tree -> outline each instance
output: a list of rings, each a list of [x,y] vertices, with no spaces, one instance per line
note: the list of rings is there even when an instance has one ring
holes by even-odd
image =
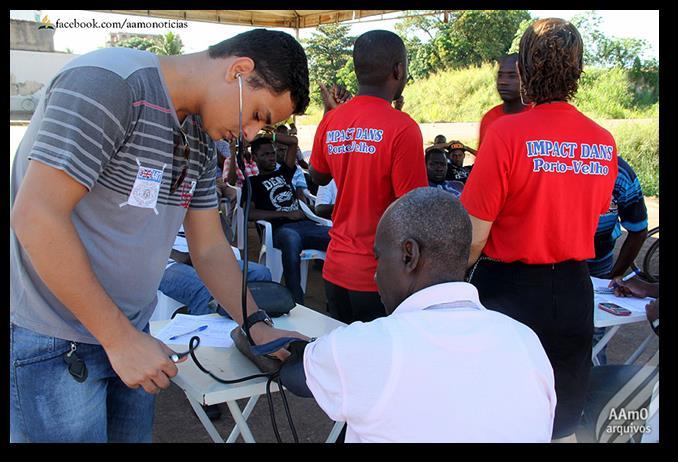
[[[395,25],[396,32],[400,35],[404,42],[407,50],[409,63],[408,68],[410,76],[415,80],[426,77],[437,70],[442,68],[442,60],[435,44],[435,39],[438,32],[445,25],[445,18],[441,15],[432,15],[426,10],[412,10],[405,12],[409,17],[403,19]],[[426,40],[422,40],[419,36],[423,36]],[[453,20],[456,16],[452,12]]]
[[[317,31],[313,33],[311,37],[304,42],[308,59],[310,83],[312,88],[311,97],[314,102],[320,104],[321,102],[317,84],[321,82],[328,84],[341,83],[345,85],[349,82],[341,82],[338,76],[351,57],[353,45],[355,38],[349,35],[350,25],[330,24],[318,27]],[[346,77],[347,70],[341,74]]]
[[[146,38],[138,37],[131,37],[131,38],[118,42],[117,47],[124,47],[136,49],[141,50],[147,50],[155,45],[155,41]]]
[[[354,62],[351,56],[347,61],[345,65],[341,68],[337,74],[337,82],[345,87],[352,95],[356,95],[358,90],[358,86],[357,77],[355,73]]]
[[[517,30],[523,21],[530,19],[530,14],[525,10],[467,10],[460,13],[457,19],[441,31],[440,42],[448,51],[444,57],[447,67],[455,68],[464,67],[495,61],[506,54],[509,50]]]
[[[574,16],[569,20],[578,30],[582,38],[584,46],[583,60],[585,65],[600,65],[599,55],[599,46],[607,39],[600,29],[602,18],[592,10]]]
[[[643,61],[641,57],[649,48],[649,44],[646,40],[634,38],[626,38],[608,37],[601,30],[602,17],[592,10],[573,17],[570,21],[579,31],[584,43],[584,65],[611,67],[618,67],[631,70],[636,59]]]
[[[523,35],[526,30],[534,21],[531,17],[530,19],[526,19],[521,22],[516,32],[512,43],[507,54],[518,53],[519,51],[519,47],[520,41]]]
[[[159,36],[154,43],[148,50],[158,55],[178,55],[182,54],[183,48],[183,44],[179,35],[170,31],[163,35]]]
[[[496,60],[507,53],[518,28],[522,22],[531,19],[527,10],[466,10],[451,13],[407,18],[397,25],[396,29],[404,38],[410,60],[410,73],[414,79],[421,78],[439,70],[466,67]],[[424,42],[415,34],[429,38]]]

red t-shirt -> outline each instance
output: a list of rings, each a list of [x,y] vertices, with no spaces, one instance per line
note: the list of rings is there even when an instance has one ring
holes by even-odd
[[[385,209],[397,198],[418,187],[428,186],[424,157],[422,134],[417,123],[405,113],[395,109],[384,99],[371,96],[356,96],[348,102],[327,113],[317,128],[310,163],[318,172],[331,174],[337,185],[337,196],[332,215],[333,226],[330,231],[331,241],[328,248],[323,271],[324,279],[348,290],[375,292],[377,288],[374,277],[377,264],[373,252],[374,239],[377,225]]]
[[[600,215],[608,210],[617,173],[617,153],[615,141],[609,132],[581,113],[573,106],[564,102],[537,105],[529,111],[502,118],[494,122],[487,132],[486,137],[460,199],[469,214],[479,219],[493,222],[483,254],[504,262],[519,261],[530,264],[549,264],[570,260],[581,261],[595,257],[594,236]]]
[[[511,115],[504,112],[503,102],[491,109],[485,114],[481,120],[479,130],[479,135],[478,148],[481,145],[488,127],[493,122],[497,119],[505,115]],[[533,106],[528,105],[523,107],[522,112],[529,110]]]

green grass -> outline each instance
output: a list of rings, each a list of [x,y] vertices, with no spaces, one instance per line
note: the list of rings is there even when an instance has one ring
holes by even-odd
[[[647,121],[630,121],[608,128],[614,137],[617,144],[618,154],[625,159],[634,170],[639,179],[643,192],[645,196],[659,196],[659,127],[658,118]],[[609,125],[604,121],[598,121],[604,126]]]
[[[469,122],[479,122],[485,112],[501,102],[496,90],[496,65],[485,64],[480,66],[440,72],[426,79],[419,80],[408,84],[404,91],[406,110],[418,123]],[[658,118],[658,104],[646,89],[636,90],[629,80],[627,71],[619,69],[586,68],[579,82],[579,89],[572,102],[577,108],[592,118],[615,119]],[[322,118],[322,109],[316,105],[311,105],[307,111],[307,115],[299,118],[301,124],[317,124]]]
[[[615,138],[619,153],[636,171],[646,196],[659,196],[659,177],[658,102],[653,102],[649,93],[635,92],[627,77],[626,71],[615,69],[605,69],[587,68],[581,77],[578,91],[572,102],[579,110],[608,128]],[[479,122],[485,112],[501,102],[496,90],[496,67],[490,63],[477,67],[440,72],[428,78],[408,84],[404,92],[406,112],[420,123]],[[318,106],[310,106],[306,115],[297,118],[297,125],[317,125],[322,118],[323,110]],[[477,142],[474,138],[460,140],[474,147]],[[630,119],[619,123],[612,123],[607,119]]]

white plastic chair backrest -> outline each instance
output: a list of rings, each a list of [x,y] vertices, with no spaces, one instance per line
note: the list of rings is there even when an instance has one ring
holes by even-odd
[[[236,186],[228,185],[230,187],[236,189],[236,200],[231,221],[232,231],[235,236],[236,244],[237,248],[242,250],[244,247],[244,234],[246,231],[246,227],[244,223],[244,212],[241,206],[242,189]]]
[[[302,201],[298,201],[301,209],[307,217],[311,220],[317,223],[322,225],[332,227],[332,221],[318,216],[311,211],[311,209]]]
[[[241,261],[242,258],[240,254],[240,250],[236,247],[235,246],[231,246],[231,248],[234,254],[237,261]]]
[[[317,198],[316,196],[311,193],[308,189],[303,189],[303,191],[304,195],[308,198],[311,203],[311,205],[315,206]]]

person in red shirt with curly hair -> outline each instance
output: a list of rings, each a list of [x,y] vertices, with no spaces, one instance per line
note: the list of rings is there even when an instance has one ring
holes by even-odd
[[[608,210],[617,173],[617,149],[612,135],[568,103],[576,92],[582,70],[583,44],[580,34],[572,24],[559,18],[536,20],[521,37],[518,64],[521,94],[535,105],[530,111],[499,118],[489,126],[460,199],[472,219],[473,231],[469,281],[478,288],[482,305],[501,312],[527,325],[538,335],[553,366],[557,399],[553,435],[555,441],[576,441],[574,434],[582,413],[590,374],[593,326],[593,291],[586,260],[595,256],[594,237],[600,215]]]

